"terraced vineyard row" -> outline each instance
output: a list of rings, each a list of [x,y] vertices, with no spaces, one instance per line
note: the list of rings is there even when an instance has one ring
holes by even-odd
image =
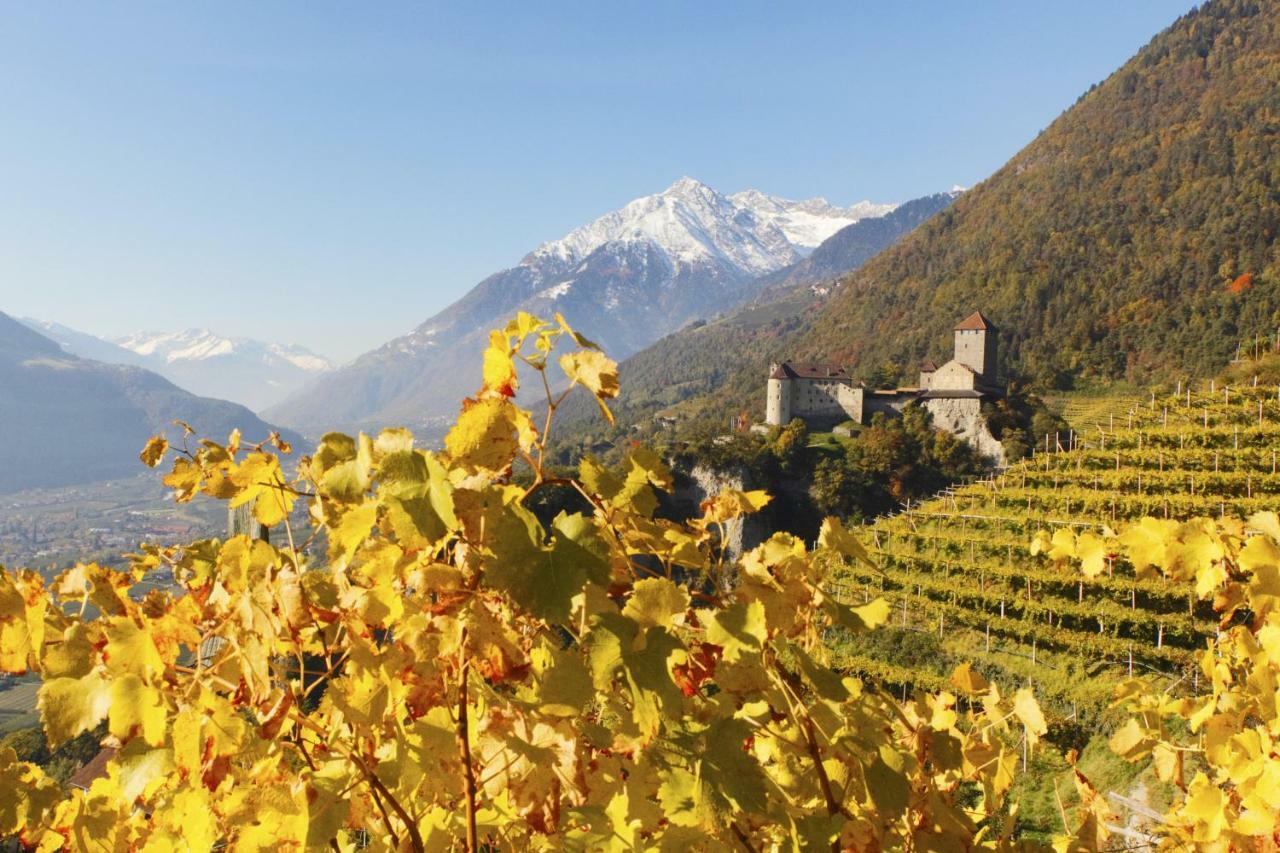
[[[855,603],[883,594],[892,604],[896,628],[935,634],[943,658],[972,660],[986,675],[1007,686],[1031,682],[1065,715],[1082,703],[1101,708],[1116,677],[1139,672],[1161,673],[1173,684],[1198,680],[1189,660],[1217,628],[1210,605],[1196,601],[1190,587],[1138,576],[1123,559],[1108,554],[1103,572],[1093,578],[1030,553],[1029,543],[1038,531],[1097,531],[1146,516],[1183,519],[1199,516],[1244,516],[1280,505],[1277,453],[1280,448],[1280,387],[1205,386],[1149,398],[1078,431],[1041,440],[1038,454],[994,477],[951,490],[928,502],[874,522],[865,532],[877,567],[851,566],[842,573],[839,594]],[[945,673],[946,661],[906,666],[874,659],[849,640],[833,640],[834,657],[851,670],[895,683],[934,687]]]

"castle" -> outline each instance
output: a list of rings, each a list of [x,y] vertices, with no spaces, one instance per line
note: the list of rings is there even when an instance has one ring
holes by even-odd
[[[934,424],[967,440],[985,454],[1002,458],[998,443],[987,430],[980,416],[981,401],[1002,396],[997,379],[998,329],[978,310],[954,327],[954,357],[939,368],[930,360],[921,365],[918,387],[875,391],[854,380],[846,368],[836,364],[783,362],[771,364],[767,387],[766,423],[781,426],[798,417],[813,426],[830,427],[845,420],[864,424],[874,412],[899,413],[911,402],[919,402],[931,412]]]

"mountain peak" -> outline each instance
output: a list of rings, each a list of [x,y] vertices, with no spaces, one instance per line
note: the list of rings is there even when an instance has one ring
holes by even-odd
[[[704,183],[687,175],[679,178],[660,193],[640,197],[559,239],[545,243],[521,261],[526,268],[549,263],[557,267],[556,275],[562,275],[605,244],[649,244],[675,267],[712,260],[726,264],[740,273],[753,276],[767,273],[795,262],[837,231],[861,219],[884,216],[897,205],[862,202],[848,208],[838,208],[819,196],[798,202],[780,198],[752,189],[726,196]]]
[[[696,179],[686,175],[679,178],[675,181],[665,190],[659,195],[666,196],[681,196],[699,192],[715,192],[712,188]]]

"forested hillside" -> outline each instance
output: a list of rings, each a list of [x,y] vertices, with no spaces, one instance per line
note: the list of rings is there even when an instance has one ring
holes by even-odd
[[[758,417],[763,413],[762,380],[770,353],[850,363],[861,376],[887,371],[909,380],[919,360],[947,353],[954,321],[979,308],[1000,326],[1004,368],[1047,389],[1096,378],[1144,381],[1176,374],[1211,375],[1235,351],[1239,340],[1275,330],[1280,311],[1280,158],[1280,4],[1221,0],[1184,16],[1102,83],[1093,88],[994,175],[840,283],[812,323],[765,347],[741,347],[738,369],[705,397],[689,401],[685,412],[722,414],[746,408]]]
[[[979,307],[998,322],[1010,367],[1056,386],[1081,376],[1145,378],[1183,372],[1211,375],[1232,353],[1239,337],[1272,331],[1280,303],[1280,264],[1276,240],[1280,224],[1280,100],[1280,4],[1222,0],[1182,18],[1076,104],[992,177],[897,246],[860,270],[836,293],[812,331],[796,342],[799,353],[830,356],[865,366],[895,360],[909,376],[917,360],[945,349],[954,320]]]

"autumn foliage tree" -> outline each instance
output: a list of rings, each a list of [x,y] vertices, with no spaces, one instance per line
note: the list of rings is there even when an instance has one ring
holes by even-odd
[[[874,629],[888,614],[884,600],[848,607],[825,592],[828,573],[867,554],[838,521],[827,519],[816,548],[779,533],[731,566],[717,543],[725,522],[766,505],[764,492],[726,492],[704,503],[701,517],[683,524],[656,518],[657,492],[672,486],[661,459],[637,446],[616,471],[586,460],[573,478],[544,475],[543,454],[557,405],[578,385],[605,406],[618,390],[615,364],[559,317],[551,324],[523,314],[490,338],[480,393],[467,401],[440,452],[419,449],[404,429],[352,437],[331,432],[293,466],[283,442],[201,441],[176,449],[155,438],[141,454],[149,465],[170,464],[166,480],[180,502],[201,494],[244,507],[273,529],[270,542],[238,536],[139,550],[122,569],[80,564],[47,583],[33,571],[0,571],[0,670],[39,673],[41,722],[52,745],[105,724],[114,755],[89,790],[64,792],[36,767],[0,752],[0,832],[42,849],[294,848],[368,849],[1011,849],[1013,820],[1004,801],[1020,759],[1021,738],[1034,746],[1047,726],[1029,689],[1006,696],[965,666],[952,678],[955,690],[900,702],[825,665],[824,635]],[[541,523],[526,506],[539,489],[575,490],[591,509]],[[1098,838],[1098,814],[1085,808],[1064,847]],[[523,382],[546,396],[545,419],[515,403]],[[528,486],[512,484],[519,466],[532,473]],[[172,584],[146,583],[169,570]]]

